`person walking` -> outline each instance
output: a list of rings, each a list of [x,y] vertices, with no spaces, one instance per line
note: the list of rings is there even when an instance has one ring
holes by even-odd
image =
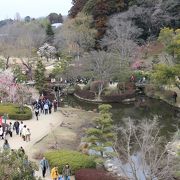
[[[30,139],[31,133],[29,128],[27,128],[26,133],[26,142],[30,141]]]
[[[44,102],[42,100],[40,104],[41,113],[44,113]]]
[[[12,136],[13,130],[13,126],[11,122],[10,121],[8,128],[8,133],[10,136],[11,138]]]
[[[66,164],[63,168],[62,173],[64,179],[62,180],[70,180],[71,173],[71,169],[69,165],[70,164]]]
[[[49,107],[47,102],[46,104],[45,102],[44,107],[45,115],[48,114]]]
[[[52,167],[51,174],[51,176],[52,180],[58,180],[59,177],[58,168],[56,165],[53,169]]]
[[[42,157],[44,158],[40,161],[40,165],[42,172],[43,179],[45,177],[47,169],[49,168],[49,164],[45,157]]]
[[[173,94],[173,98],[175,103],[177,102],[177,94],[174,90]]]
[[[40,109],[36,107],[35,110],[35,115],[37,120],[38,120],[39,110]]]
[[[3,134],[3,128],[1,124],[0,127],[0,135],[1,139],[4,139]]]
[[[56,98],[53,102],[54,110],[55,113],[57,110],[57,101]]]
[[[10,150],[10,146],[6,138],[3,145],[3,150],[8,151],[6,150]]]
[[[22,130],[22,135],[23,141],[26,141],[26,137],[27,129],[25,124]]]
[[[49,114],[51,114],[52,110],[52,103],[53,102],[49,101]]]
[[[22,134],[22,130],[24,126],[23,122],[22,120],[19,126],[19,133],[21,137]]]
[[[15,121],[13,127],[13,129],[15,129],[17,135],[19,135],[19,129],[20,123],[17,121]]]

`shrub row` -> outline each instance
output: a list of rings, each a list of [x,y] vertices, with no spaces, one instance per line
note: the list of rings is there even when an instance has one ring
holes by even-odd
[[[87,99],[94,100],[95,98],[95,93],[91,91],[85,90],[77,90],[79,91],[75,91],[75,94],[82,98]]]
[[[4,114],[8,114],[8,118],[14,120],[28,120],[32,118],[32,112],[30,108],[28,107],[24,107],[24,112],[20,112],[19,110],[19,106],[14,104],[0,104],[0,116],[3,116]]]
[[[135,90],[130,90],[132,91],[128,91],[123,94],[116,94],[104,96],[102,96],[102,100],[108,102],[121,102],[126,99],[130,99],[135,97]]]
[[[83,168],[94,168],[96,167],[96,163],[95,163],[93,158],[89,156],[83,154],[79,152],[66,150],[62,150],[58,151],[53,151],[45,153],[45,157],[48,159],[51,168],[57,165],[58,167],[59,173],[62,173],[63,166],[67,163],[71,166],[72,173],[75,174],[76,171]]]

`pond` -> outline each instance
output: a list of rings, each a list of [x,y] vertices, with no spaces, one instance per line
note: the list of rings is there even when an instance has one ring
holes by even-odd
[[[159,126],[161,131],[161,135],[167,137],[171,136],[171,134],[175,132],[180,125],[180,110],[171,106],[164,102],[159,100],[148,98],[144,96],[137,96],[135,102],[129,104],[115,103],[111,103],[112,107],[112,117],[114,121],[114,123],[118,126],[122,126],[124,122],[123,120],[126,119],[131,118],[134,122],[135,123],[139,123],[145,119],[152,120],[156,117],[157,117]],[[72,107],[80,108],[88,111],[89,110],[93,110],[98,108],[98,104],[85,102],[78,99],[73,96],[68,96],[64,98],[64,104],[66,104]]]
[[[146,119],[151,121],[153,121],[155,117],[158,121],[158,123],[160,130],[160,134],[161,136],[165,136],[168,141],[177,130],[177,127],[180,127],[180,110],[171,106],[164,102],[159,100],[148,98],[144,96],[137,96],[135,102],[128,104],[116,103],[112,103],[112,108],[111,113],[112,111],[112,117],[116,126],[119,127],[123,127],[125,123],[125,121],[129,119],[129,118],[136,124],[137,124]],[[112,159],[108,159],[105,164],[105,166],[110,167],[111,167],[111,171],[112,171],[117,174],[125,174],[129,176],[127,177],[132,177],[132,172],[129,163],[123,162],[124,161],[117,159],[119,158],[114,158]],[[93,110],[98,108],[98,104],[90,103],[78,100],[78,99],[73,96],[67,96],[64,100],[64,104],[66,104],[72,107],[80,108],[88,111],[89,110]],[[140,180],[146,180],[146,178],[143,173],[143,169],[140,158],[141,158],[140,154],[141,154],[137,149],[131,156],[131,158],[133,162],[137,168],[137,174]],[[149,170],[148,165],[146,171],[148,172]],[[121,137],[119,134],[118,138],[120,139]],[[153,179],[156,180],[157,178]]]

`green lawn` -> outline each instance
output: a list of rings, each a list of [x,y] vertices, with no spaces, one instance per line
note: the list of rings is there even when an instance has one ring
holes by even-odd
[[[0,116],[3,116],[4,114],[8,114],[8,118],[14,120],[28,120],[32,118],[32,112],[30,108],[28,107],[24,107],[24,112],[20,112],[19,110],[19,106],[16,104],[2,104],[4,103],[0,104]]]

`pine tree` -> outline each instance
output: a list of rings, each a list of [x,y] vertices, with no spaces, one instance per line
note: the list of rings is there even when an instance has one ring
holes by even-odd
[[[113,147],[113,143],[115,139],[116,135],[113,131],[113,121],[111,117],[110,108],[111,110],[112,106],[107,104],[103,104],[98,107],[100,112],[99,114],[101,115],[95,119],[96,127],[94,128],[89,128],[86,133],[87,138],[86,139],[87,142],[91,144],[89,148],[97,151],[100,152],[100,153],[102,157],[105,153],[106,155],[105,148],[108,147]]]
[[[52,43],[54,39],[54,32],[50,23],[48,23],[46,28],[47,42]]]
[[[41,60],[38,60],[37,65],[35,71],[35,75],[36,87],[39,91],[41,93],[44,87],[45,79],[45,68]]]

